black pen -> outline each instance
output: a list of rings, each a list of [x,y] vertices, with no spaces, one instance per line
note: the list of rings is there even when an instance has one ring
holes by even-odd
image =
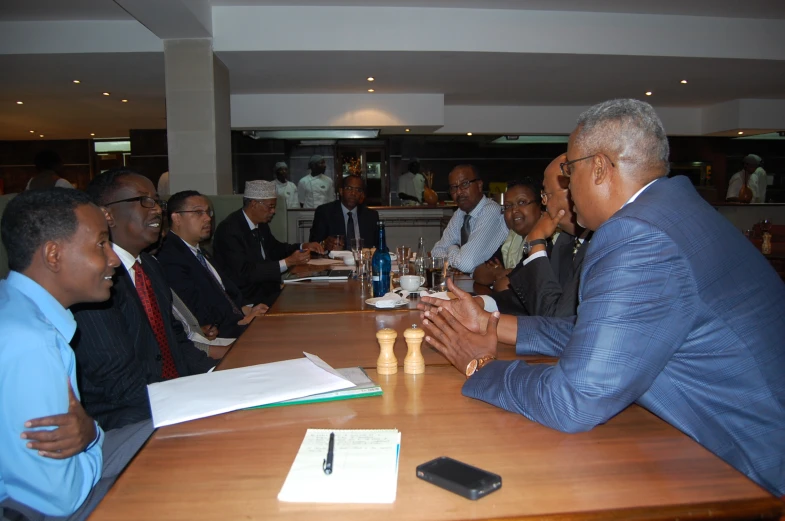
[[[326,458],[323,462],[323,469],[324,473],[328,475],[332,473],[333,468],[334,448],[334,433],[331,432],[330,434],[327,454]]]

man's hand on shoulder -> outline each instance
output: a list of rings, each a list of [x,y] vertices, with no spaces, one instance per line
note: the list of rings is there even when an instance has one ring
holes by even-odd
[[[53,430],[23,431],[21,437],[28,440],[27,447],[38,451],[41,456],[57,459],[66,459],[84,451],[96,438],[97,433],[95,423],[85,411],[73,391],[68,380],[69,408],[67,413],[29,420],[25,424],[25,428],[52,427],[58,427]]]

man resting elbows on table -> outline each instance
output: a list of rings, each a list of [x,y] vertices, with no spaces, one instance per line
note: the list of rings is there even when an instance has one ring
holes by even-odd
[[[562,173],[570,179],[570,189],[579,224],[595,232],[583,261],[577,316],[566,318],[514,317],[486,313],[468,295],[453,287],[460,300],[449,302],[423,298],[425,339],[468,376],[462,393],[524,416],[565,433],[587,431],[607,421],[634,402],[644,407],[688,435],[774,495],[785,495],[785,352],[781,338],[785,327],[785,286],[768,263],[743,235],[699,196],[686,176],[667,178],[669,149],[665,130],[650,104],[635,100],[612,100],[590,108],[581,115],[570,139]],[[560,357],[556,365],[529,365],[522,361],[494,361],[497,341],[516,344],[517,354],[539,354]]]

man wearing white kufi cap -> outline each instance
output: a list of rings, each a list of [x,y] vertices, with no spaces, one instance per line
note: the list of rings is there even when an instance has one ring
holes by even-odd
[[[300,208],[297,187],[293,182],[289,181],[288,176],[289,173],[288,166],[285,162],[276,162],[274,169],[276,177],[276,192],[279,197],[285,197],[286,205],[287,208]]]
[[[312,250],[323,254],[323,248],[317,243],[290,244],[279,242],[271,233],[269,224],[276,212],[277,196],[275,182],[257,180],[246,182],[243,200],[243,208],[232,213],[217,226],[214,239],[214,259],[218,265],[241,291],[244,305],[263,303],[271,306],[280,292],[281,284],[281,275],[291,266],[307,264]]]
[[[321,155],[313,155],[309,161],[309,174],[302,178],[298,184],[298,195],[300,205],[305,208],[316,208],[321,205],[335,200],[335,194],[332,180],[323,173],[326,171],[326,163],[324,159]]]
[[[745,182],[752,192],[752,203],[764,203],[767,185],[767,176],[765,170],[760,165],[762,161],[761,157],[754,154],[750,154],[745,157],[743,161],[743,168],[731,177],[726,197],[728,201],[739,201],[739,193]]]

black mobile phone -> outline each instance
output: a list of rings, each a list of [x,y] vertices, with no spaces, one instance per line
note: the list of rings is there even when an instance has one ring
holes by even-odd
[[[472,500],[477,500],[502,487],[502,478],[498,475],[447,457],[440,457],[420,465],[416,469],[417,477],[445,489]]]

